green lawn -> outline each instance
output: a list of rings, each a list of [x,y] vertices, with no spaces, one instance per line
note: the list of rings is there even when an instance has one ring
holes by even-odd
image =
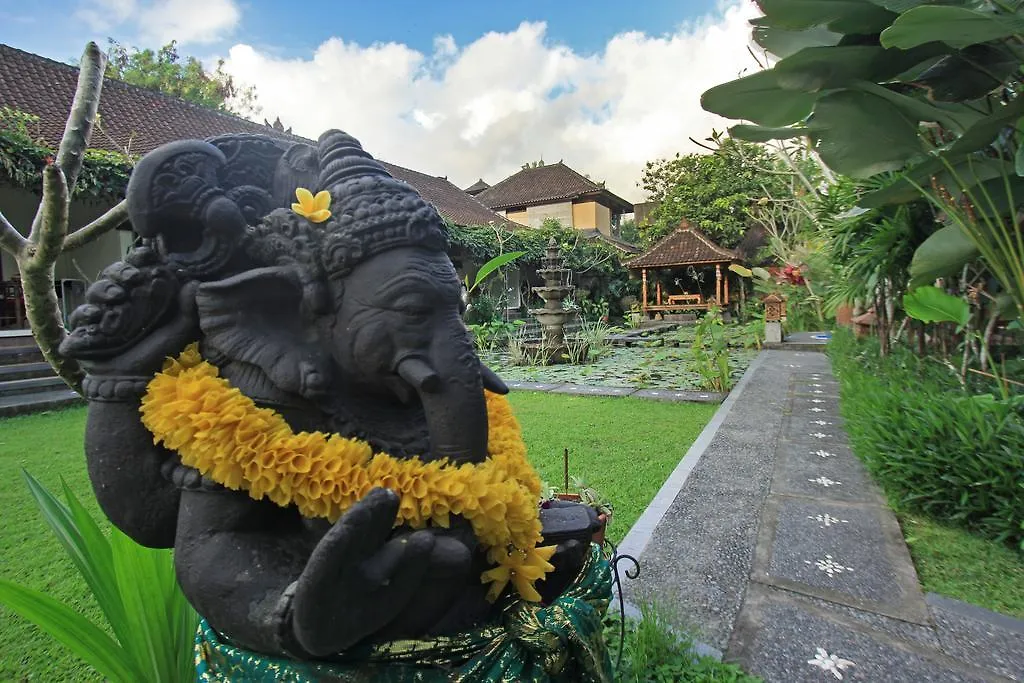
[[[982,538],[963,529],[944,525],[920,515],[896,511],[914,562],[922,589],[964,601],[1018,618],[1024,618],[1024,554],[1002,544]]]
[[[522,425],[530,456],[542,477],[553,484],[562,480],[562,448],[571,448],[570,470],[609,498],[616,508],[608,536],[615,542],[622,538],[718,407],[712,405],[663,403],[624,398],[600,398],[515,392],[510,398]],[[91,618],[99,618],[99,610],[87,595],[86,588],[42,519],[23,482],[21,471],[24,467],[52,491],[57,492],[61,475],[94,514],[99,514],[86,474],[82,443],[86,409],[78,408],[66,411],[0,420],[0,509],[4,510],[0,530],[0,578],[36,588],[72,605]],[[27,622],[0,607],[0,681],[96,681],[67,651]]]

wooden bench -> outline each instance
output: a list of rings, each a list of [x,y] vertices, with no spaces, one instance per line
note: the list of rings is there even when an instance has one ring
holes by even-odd
[[[701,294],[683,294],[681,295],[670,295],[667,300],[669,306],[699,304],[703,303]]]

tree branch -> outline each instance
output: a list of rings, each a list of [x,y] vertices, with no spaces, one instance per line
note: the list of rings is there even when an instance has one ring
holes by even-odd
[[[60,254],[68,222],[69,208],[69,190],[65,175],[58,166],[51,164],[43,168],[42,198],[31,228],[33,253],[28,258],[39,265],[53,265]]]
[[[14,227],[1,212],[0,215],[0,249],[6,251],[16,257],[21,253],[28,242]]]
[[[126,201],[123,200],[108,211],[90,223],[72,232],[64,239],[62,251],[67,252],[83,246],[109,231],[116,228],[128,221],[128,211]]]
[[[89,42],[86,47],[80,62],[77,89],[56,158],[56,163],[64,172],[69,190],[73,190],[84,160],[84,154],[89,142],[95,122],[101,93],[106,62],[106,58],[95,42]]]

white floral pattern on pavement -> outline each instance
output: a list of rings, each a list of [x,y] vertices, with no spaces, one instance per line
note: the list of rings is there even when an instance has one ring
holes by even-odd
[[[834,676],[836,680],[843,680],[843,675],[841,672],[851,667],[855,666],[855,662],[840,657],[835,654],[830,654],[823,648],[817,646],[815,655],[813,659],[807,661],[808,664],[818,667],[824,672],[830,672]]]
[[[808,514],[807,518],[819,522],[821,528],[827,528],[840,523],[848,523],[848,520],[836,518],[827,513],[823,514],[818,514],[813,516]]]
[[[809,482],[816,483],[826,488],[836,485],[841,485],[841,481],[835,481],[823,476],[818,477],[813,479],[808,479]]]
[[[836,454],[823,450],[819,450],[812,452],[812,453],[820,457],[825,458],[836,457]]]
[[[808,565],[814,565],[820,571],[827,574],[830,578],[847,572],[852,572],[853,568],[848,566],[842,565],[835,561],[830,554],[825,554],[824,559],[819,559],[812,561],[804,559],[804,563]]]

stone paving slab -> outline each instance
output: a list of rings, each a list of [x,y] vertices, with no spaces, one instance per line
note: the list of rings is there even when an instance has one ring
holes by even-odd
[[[840,407],[839,397],[805,396],[794,396],[790,408],[791,414],[803,414],[807,413],[813,408],[821,408],[835,415],[841,414]]]
[[[928,616],[911,561],[898,527],[892,529],[891,512],[874,505],[843,505],[814,500],[769,497],[762,523],[762,532],[752,578],[759,581],[838,603],[901,619],[927,623]]]
[[[527,390],[532,391],[547,392],[557,388],[563,385],[551,383],[513,381],[509,381],[505,383],[511,389]]]
[[[687,402],[720,403],[724,400],[727,394],[711,392],[679,391],[668,389],[639,389],[632,395],[639,398],[678,402]]]
[[[788,416],[783,425],[782,438],[787,440],[832,443],[846,445],[848,441],[844,429],[844,422],[842,418],[834,415],[828,415],[826,409],[818,408],[824,412],[819,413],[809,411],[802,414],[795,414]],[[818,437],[821,433],[827,437]],[[826,438],[831,435],[832,439]]]
[[[791,388],[793,395],[808,398],[829,398],[838,399],[840,394],[838,384],[831,387],[825,386],[817,387],[801,384],[799,385],[793,385]]]
[[[942,648],[949,655],[1017,681],[1024,681],[1024,621],[998,614],[972,605],[929,593],[926,598]]]
[[[839,619],[827,609],[815,610],[790,602],[784,591],[752,584],[730,645],[727,659],[738,663],[748,672],[760,676],[768,683],[788,683],[836,681],[863,681],[893,683],[978,683],[991,680],[985,673],[964,665],[942,654],[896,640],[888,635]]]
[[[791,443],[783,449],[780,444],[780,455],[771,486],[773,494],[808,497],[840,502],[881,503],[882,499],[876,486],[859,462],[840,458],[822,458],[816,463],[810,454],[813,447],[830,453],[827,444]],[[815,462],[814,470],[808,470],[807,461]],[[799,453],[794,457],[785,457],[786,452]]]
[[[558,393],[578,395],[609,396],[626,396],[635,394],[635,388],[627,387],[565,384],[552,389],[550,393]]]
[[[1021,678],[1024,629],[962,611],[922,595],[903,536],[880,491],[850,447],[841,416],[837,389],[825,354],[772,350],[761,353],[697,442],[686,459],[693,463],[673,485],[672,502],[662,501],[657,518],[646,521],[644,543],[631,548],[640,561],[640,579],[623,584],[628,605],[652,599],[665,609],[670,620],[767,682],[834,681],[1002,681]]]

